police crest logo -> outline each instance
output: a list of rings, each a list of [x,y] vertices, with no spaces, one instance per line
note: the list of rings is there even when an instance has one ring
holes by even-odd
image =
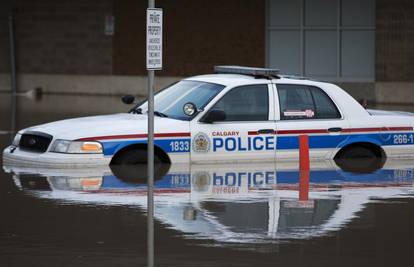
[[[194,138],[193,141],[192,147],[194,152],[208,152],[210,148],[210,141],[208,136],[204,133],[197,133]]]

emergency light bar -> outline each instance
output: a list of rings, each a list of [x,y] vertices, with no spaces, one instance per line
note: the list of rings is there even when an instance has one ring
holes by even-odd
[[[215,66],[214,69],[215,73],[222,74],[237,74],[248,75],[260,78],[266,78],[270,79],[275,78],[280,78],[279,75],[279,70],[277,69],[263,68],[250,67],[238,66]]]

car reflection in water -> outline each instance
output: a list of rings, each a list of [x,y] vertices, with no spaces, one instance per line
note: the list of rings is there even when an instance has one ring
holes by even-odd
[[[157,166],[155,185],[155,218],[168,227],[180,231],[186,238],[215,240],[221,244],[228,243],[256,243],[279,242],[283,240],[308,238],[325,235],[344,227],[370,202],[380,199],[410,197],[414,197],[414,168],[413,161],[391,161],[366,164],[360,160],[356,163],[327,161],[311,163],[309,194],[309,201],[298,201],[299,175],[297,163],[240,165],[165,165]],[[127,205],[146,209],[146,166],[131,166],[105,167],[97,169],[54,170],[50,169],[31,169],[8,166],[3,166],[6,172],[12,173],[17,186],[33,196],[55,200],[57,205],[62,203],[104,205]]]

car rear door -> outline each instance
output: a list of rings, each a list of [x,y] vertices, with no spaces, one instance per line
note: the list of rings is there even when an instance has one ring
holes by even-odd
[[[279,160],[298,157],[298,149],[299,145],[298,138],[299,135],[308,135],[309,139],[310,157],[314,159],[323,159],[332,157],[334,151],[344,143],[348,137],[342,130],[350,127],[348,122],[332,99],[320,87],[298,84],[276,84],[275,99],[276,104],[275,107],[277,148],[276,157]]]

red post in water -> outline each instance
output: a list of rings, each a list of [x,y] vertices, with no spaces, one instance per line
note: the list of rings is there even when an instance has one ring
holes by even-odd
[[[309,145],[308,136],[306,135],[299,135],[299,171],[300,175],[299,188],[299,200],[302,201],[306,201],[308,200],[309,190],[309,180],[310,172],[309,149]]]
[[[300,171],[304,170],[308,170],[308,172],[310,168],[309,157],[309,145],[308,136],[306,135],[299,135],[299,167]]]

